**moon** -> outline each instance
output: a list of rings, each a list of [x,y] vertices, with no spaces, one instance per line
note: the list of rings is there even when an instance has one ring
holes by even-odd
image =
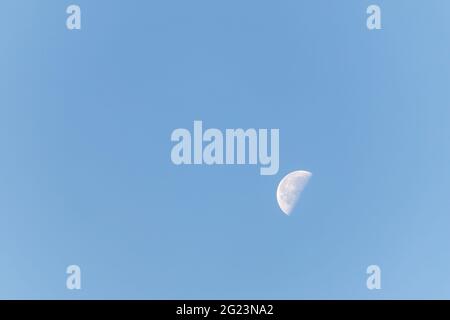
[[[307,171],[299,170],[300,171],[295,171],[288,174],[282,179],[278,186],[276,196],[277,194],[277,200],[280,208],[285,214],[289,216],[296,205],[299,199],[302,192],[303,191],[312,175],[313,174]]]

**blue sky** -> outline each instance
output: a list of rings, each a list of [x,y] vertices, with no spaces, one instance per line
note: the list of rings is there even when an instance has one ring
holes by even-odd
[[[449,3],[443,0],[363,1],[205,1],[59,1],[3,0],[0,22],[0,298],[86,299],[103,298],[138,299],[212,299],[217,298],[306,299],[450,298],[450,196],[450,125]],[[256,166],[174,166],[170,159],[170,133],[177,128],[192,128],[193,120],[201,120],[207,128],[280,128],[280,170],[276,176],[261,176]],[[275,195],[277,184],[286,173],[300,168],[314,173],[296,210],[288,218],[279,210]],[[82,31],[68,31],[65,26],[66,7],[74,2],[82,8]],[[365,8],[374,2],[381,6],[383,30],[367,31]],[[68,291],[65,286],[67,265],[78,264],[82,270],[82,291]],[[382,290],[366,290],[366,268],[375,263],[382,269]]]

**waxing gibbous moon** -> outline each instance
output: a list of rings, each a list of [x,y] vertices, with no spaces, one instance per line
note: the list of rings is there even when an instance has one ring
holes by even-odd
[[[281,210],[287,215],[290,215],[292,211],[295,207],[299,199],[301,194],[308,182],[312,175],[313,174],[307,171],[299,170],[300,171],[295,171],[288,174],[282,179],[278,186],[277,191],[277,200]]]

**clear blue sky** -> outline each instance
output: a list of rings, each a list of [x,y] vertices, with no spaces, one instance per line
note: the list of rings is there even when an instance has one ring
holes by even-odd
[[[443,0],[385,1],[211,0],[170,1],[4,0],[0,12],[0,298],[120,298],[127,299],[266,298],[287,299],[320,298],[450,298],[450,26],[450,2]],[[183,127],[191,128],[194,120],[202,120],[207,128],[280,128],[280,172],[274,176],[260,176],[258,168],[250,166],[174,166],[170,160],[171,131]],[[276,204],[276,185],[287,172],[302,169],[314,173],[296,210],[287,218]],[[74,2],[82,7],[82,31],[67,31],[65,7]],[[367,31],[365,10],[372,2],[382,6],[382,31]],[[82,291],[66,290],[66,266],[76,264],[82,268]],[[366,268],[373,263],[382,268],[382,290],[366,290]]]

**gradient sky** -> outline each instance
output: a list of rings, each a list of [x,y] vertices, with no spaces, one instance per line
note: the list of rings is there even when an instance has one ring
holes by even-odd
[[[262,0],[119,1],[3,0],[0,15],[0,298],[48,298],[193,299],[202,298],[305,299],[450,298],[450,1],[440,0],[388,1]],[[177,128],[192,128],[193,120],[201,120],[207,128],[280,128],[280,172],[274,176],[260,176],[256,166],[174,166],[170,159],[170,133]],[[278,183],[287,172],[302,169],[314,173],[296,210],[287,218],[277,206],[275,192]],[[82,31],[67,31],[65,8],[74,2],[82,7]],[[383,30],[369,31],[366,27],[366,6],[375,3],[381,6]],[[65,288],[67,265],[78,264],[82,270],[82,291],[70,291]],[[382,269],[382,290],[370,291],[366,288],[366,268],[375,263]]]

